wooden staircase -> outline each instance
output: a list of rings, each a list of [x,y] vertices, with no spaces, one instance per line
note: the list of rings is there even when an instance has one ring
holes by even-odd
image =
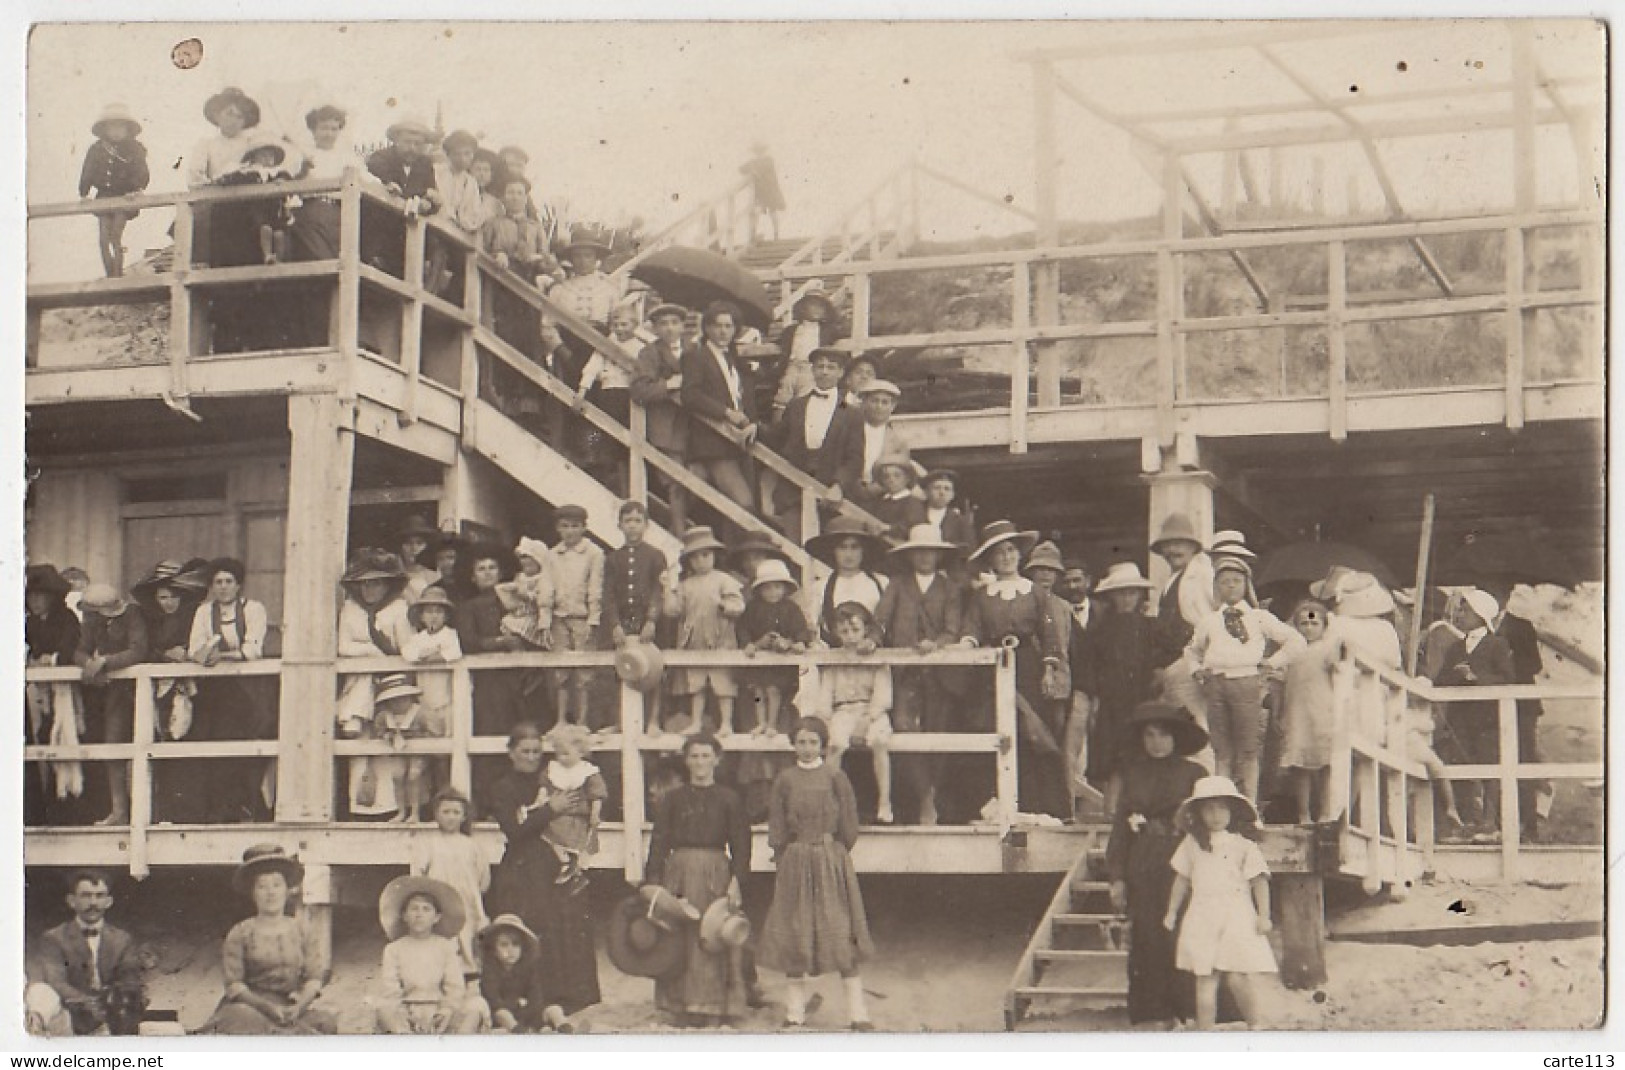
[[[1035,1004],[1085,1007],[1093,1010],[1126,1008],[1128,922],[1111,909],[1103,846],[1093,846],[1085,850],[1060,885],[1016,967],[1006,994],[1005,1029],[1015,1031]],[[1103,824],[1096,829],[1093,844],[1102,844],[1109,829]]]

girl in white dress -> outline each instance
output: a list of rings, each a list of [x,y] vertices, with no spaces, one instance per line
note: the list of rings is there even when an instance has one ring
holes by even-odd
[[[413,839],[409,873],[441,880],[458,893],[464,909],[464,922],[456,938],[465,973],[477,973],[479,969],[475,943],[477,935],[488,923],[483,898],[490,885],[490,863],[472,835],[473,809],[468,796],[449,784],[435,794],[430,807],[437,831]]]
[[[1268,868],[1256,843],[1230,830],[1232,823],[1251,830],[1260,824],[1256,810],[1227,777],[1202,777],[1177,813],[1176,824],[1187,834],[1170,861],[1175,876],[1164,921],[1165,929],[1178,931],[1176,966],[1195,975],[1197,1028],[1210,1030],[1215,1026],[1218,988],[1221,978],[1226,982],[1249,1028],[1259,1021],[1256,992],[1250,974],[1277,972],[1277,965],[1266,935],[1271,931]],[[1179,914],[1188,901],[1182,923]]]

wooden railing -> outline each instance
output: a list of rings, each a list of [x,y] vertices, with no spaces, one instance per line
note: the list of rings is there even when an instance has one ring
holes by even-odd
[[[1359,652],[1350,652],[1334,671],[1334,750],[1327,799],[1333,808],[1328,819],[1343,822],[1338,860],[1344,875],[1362,878],[1369,890],[1382,885],[1401,886],[1432,868],[1436,831],[1433,784],[1411,741],[1411,725],[1420,719],[1434,719],[1436,738],[1444,735],[1444,722],[1454,704],[1495,704],[1499,762],[1487,765],[1445,765],[1448,781],[1496,781],[1500,787],[1499,808],[1501,871],[1505,878],[1525,876],[1520,859],[1522,818],[1518,786],[1520,782],[1574,779],[1603,781],[1604,762],[1529,762],[1520,759],[1517,714],[1519,700],[1581,700],[1603,704],[1603,687],[1538,685],[1465,687],[1440,687],[1375,664]]]
[[[694,208],[641,243],[636,254],[616,268],[612,275],[624,278],[629,276],[633,269],[656,252],[677,245],[711,250],[726,256],[734,256],[750,244],[756,209],[751,178],[747,177],[732,184],[719,194]]]
[[[205,668],[194,665],[149,664],[107,674],[110,679],[135,683],[134,742],[67,747],[33,746],[24,749],[24,762],[128,760],[131,801],[127,851],[133,875],[147,873],[147,839],[153,823],[153,762],[170,760],[225,758],[273,758],[294,751],[315,752],[329,779],[312,794],[329,802],[317,821],[332,822],[341,773],[336,759],[395,756],[439,757],[449,764],[449,783],[471,794],[473,787],[472,757],[506,753],[506,736],[474,736],[474,685],[479,673],[493,670],[592,668],[612,673],[612,652],[576,654],[529,653],[476,655],[448,665],[424,666],[386,657],[333,659],[339,679],[386,672],[450,675],[453,702],[447,736],[409,740],[399,749],[380,739],[335,739],[332,709],[315,710],[295,725],[284,719],[277,739],[230,742],[158,742],[155,719],[157,685],[166,679],[279,675],[282,663],[269,660]],[[967,702],[987,701],[994,710],[993,732],[896,733],[890,746],[893,754],[985,754],[994,764],[1000,826],[1008,827],[1018,815],[1016,748],[1017,715],[1013,661],[1008,651],[951,649],[926,655],[885,649],[864,657],[836,650],[798,655],[746,655],[741,652],[665,651],[667,668],[715,666],[737,669],[782,666],[803,668],[854,663],[933,670],[978,668],[991,671],[992,692],[964,696]],[[592,749],[621,755],[621,823],[605,825],[627,832],[622,864],[630,881],[641,877],[647,821],[644,758],[676,753],[682,739],[647,724],[643,692],[621,686],[616,729],[596,733]],[[52,687],[57,710],[73,710],[73,692],[83,674],[75,667],[27,669],[26,682]],[[792,753],[784,737],[735,733],[724,744],[729,752]]]

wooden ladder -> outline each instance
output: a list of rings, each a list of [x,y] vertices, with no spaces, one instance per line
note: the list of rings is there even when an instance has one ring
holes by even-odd
[[[1020,959],[1006,993],[1005,1029],[1015,1031],[1033,1004],[1041,1000],[1081,1004],[1098,1009],[1126,1006],[1128,921],[1111,910],[1103,847],[1092,845],[1084,851],[1060,885]],[[1092,843],[1102,843],[1107,826],[1100,826],[1100,835]]]

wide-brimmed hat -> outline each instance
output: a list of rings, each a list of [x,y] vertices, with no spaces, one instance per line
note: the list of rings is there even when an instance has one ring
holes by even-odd
[[[439,529],[419,515],[414,514],[393,534],[393,542],[397,547],[408,538],[412,537],[421,538],[427,543],[433,545],[443,533]]]
[[[622,683],[638,691],[648,691],[659,685],[663,678],[664,666],[663,654],[658,647],[629,636],[628,641],[616,651],[614,659],[615,670]]]
[[[56,596],[66,595],[72,589],[70,584],[52,564],[41,564],[28,567],[26,571],[25,592],[40,592]]]
[[[684,534],[679,556],[680,561],[696,553],[709,549],[719,554],[726,553],[728,548],[715,536],[712,527],[700,525],[689,528]]]
[[[1235,787],[1230,778],[1216,775],[1203,777],[1197,781],[1190,796],[1180,806],[1175,816],[1175,824],[1185,832],[1191,830],[1195,804],[1212,799],[1222,799],[1230,804],[1232,811],[1232,827],[1258,828],[1261,824],[1258,812],[1253,803]]]
[[[863,546],[865,563],[878,556],[885,550],[884,540],[869,530],[865,523],[855,518],[842,515],[832,519],[819,534],[812,537],[805,544],[806,551],[815,558],[834,568],[834,546],[845,538],[857,538]]]
[[[109,618],[117,617],[128,608],[129,603],[112,585],[104,583],[95,583],[86,587],[82,593],[79,605],[81,610],[96,613],[101,616]]]
[[[835,311],[835,305],[827,293],[823,280],[815,278],[809,282],[805,291],[801,296],[797,298],[792,308],[792,312],[804,302],[812,301],[822,303],[831,314]]]
[[[578,248],[593,248],[606,256],[611,250],[610,236],[600,227],[593,225],[582,225],[572,228],[565,250],[567,254]]]
[[[251,138],[240,158],[240,162],[246,163],[253,154],[265,149],[275,150],[277,158],[272,162],[272,166],[282,164],[287,158],[287,146],[279,139],[268,134],[262,134]]]
[[[377,689],[374,700],[377,704],[396,698],[421,696],[422,690],[414,685],[410,677],[404,673],[390,673],[379,676],[377,680]]]
[[[987,551],[1004,542],[1014,542],[1023,555],[1029,553],[1040,538],[1037,532],[1020,530],[1010,521],[1000,519],[983,526],[981,543],[971,554],[969,559],[974,562],[982,557]]]
[[[460,894],[449,884],[427,876],[408,875],[395,878],[381,892],[378,906],[380,923],[389,940],[397,939],[406,930],[401,916],[405,903],[414,895],[423,894],[433,899],[441,913],[432,931],[441,936],[454,937],[462,930],[466,916],[466,910]]]
[[[759,565],[750,587],[753,591],[767,583],[786,583],[791,589],[792,593],[799,588],[799,583],[792,575],[786,563],[776,558],[770,558]]]
[[[1106,576],[1095,585],[1093,594],[1105,594],[1115,590],[1142,590],[1149,593],[1155,591],[1155,585],[1142,576],[1138,564],[1134,562],[1120,562],[1109,567]]]
[[[638,895],[647,908],[648,916],[659,924],[674,927],[678,927],[699,922],[701,915],[701,910],[685,898],[655,884],[645,884],[638,889]]]
[[[244,129],[257,126],[260,121],[260,108],[257,102],[241,89],[234,87],[227,87],[207,99],[202,110],[207,121],[218,126],[217,116],[226,106],[236,104],[244,117]]]
[[[1149,548],[1153,553],[1161,553],[1161,547],[1169,542],[1182,541],[1191,543],[1199,550],[1202,545],[1202,541],[1188,515],[1182,512],[1176,512],[1169,515],[1165,520],[1160,531],[1151,542]]]
[[[394,141],[403,133],[416,133],[426,139],[433,139],[436,133],[419,115],[408,113],[389,125],[386,129],[386,136],[390,141]]]
[[[1493,630],[1495,622],[1501,611],[1501,606],[1494,596],[1479,588],[1466,588],[1459,592],[1463,601]]]
[[[752,530],[746,533],[732,545],[728,554],[730,561],[737,565],[741,557],[746,553],[757,552],[789,563],[786,553],[766,532]]]
[[[519,938],[525,949],[525,956],[534,956],[539,948],[539,938],[517,915],[506,913],[493,918],[476,936],[482,946],[490,947],[496,936],[503,932],[509,932]]]
[[[440,606],[446,610],[449,621],[455,613],[455,604],[443,587],[429,585],[407,609],[408,618],[414,628],[421,628],[421,608],[428,606]]]
[[[620,901],[613,910],[607,934],[607,951],[612,964],[625,974],[657,980],[670,977],[682,971],[687,961],[687,943],[685,934],[651,916],[649,904],[639,896],[629,896]]]
[[[371,580],[382,580],[404,586],[406,579],[405,570],[397,554],[379,548],[368,547],[358,550],[351,560],[341,578],[341,584],[347,587]]]
[[[1021,571],[1025,574],[1037,568],[1046,568],[1058,573],[1064,573],[1065,567],[1059,547],[1051,541],[1044,541],[1036,546],[1031,552]]]
[[[1128,735],[1133,744],[1138,744],[1140,733],[1146,725],[1155,724],[1169,732],[1175,739],[1175,754],[1182,757],[1188,757],[1202,750],[1209,742],[1208,734],[1194,719],[1184,707],[1161,701],[1147,701],[1136,706],[1128,722]]]
[[[901,398],[903,392],[896,384],[887,380],[876,378],[865,385],[857,392],[860,398],[876,393],[884,393],[896,398]]]
[[[237,891],[245,894],[251,891],[255,879],[263,872],[279,872],[283,874],[289,889],[297,887],[302,883],[305,868],[296,855],[290,856],[280,844],[267,843],[248,847],[243,854],[243,861],[233,873],[232,884]]]
[[[699,943],[704,951],[714,954],[730,949],[742,948],[750,938],[752,927],[748,917],[741,911],[733,907],[725,896],[714,900],[703,914],[699,923]]]
[[[169,587],[199,593],[206,589],[207,585],[200,576],[186,571],[184,563],[173,559],[167,559],[157,563],[148,575],[132,586],[131,595],[139,601],[148,601],[160,588]]]
[[[1312,588],[1312,593],[1331,602],[1338,616],[1360,619],[1381,617],[1395,611],[1395,601],[1392,595],[1372,573],[1345,569]]]
[[[1228,556],[1240,557],[1249,561],[1255,560],[1257,555],[1247,547],[1244,534],[1238,531],[1228,529],[1215,533],[1208,552],[1211,557]]]
[[[937,526],[929,524],[917,524],[910,528],[906,539],[887,550],[889,555],[901,555],[913,550],[934,550],[946,553],[961,553],[963,548],[946,540]]]
[[[131,129],[131,137],[138,137],[142,131],[142,126],[135,118],[127,106],[121,103],[110,103],[104,107],[100,115],[91,128],[92,135],[100,139],[106,126],[115,122],[127,124]]]

